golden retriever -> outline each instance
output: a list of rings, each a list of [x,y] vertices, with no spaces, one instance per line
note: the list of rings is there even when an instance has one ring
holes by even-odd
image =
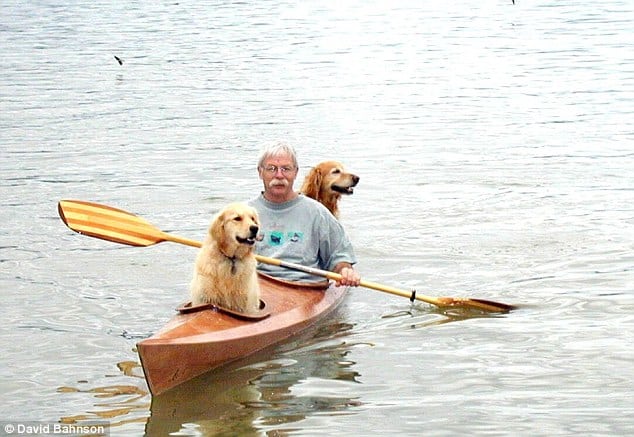
[[[360,177],[351,173],[347,173],[341,163],[336,161],[326,161],[318,164],[312,168],[306,176],[300,191],[305,195],[318,201],[324,205],[336,217],[338,217],[338,204],[342,195],[351,195],[354,191],[354,187],[358,184]]]
[[[192,305],[197,305],[207,303],[242,313],[254,313],[260,309],[260,293],[256,270],[256,261],[254,253],[254,245],[259,229],[259,219],[256,209],[242,203],[233,203],[222,209],[213,219],[205,239],[196,259],[193,278],[190,285]]]

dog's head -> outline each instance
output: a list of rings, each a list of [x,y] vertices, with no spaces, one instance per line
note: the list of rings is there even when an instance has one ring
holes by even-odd
[[[228,256],[242,257],[253,251],[253,247],[259,230],[259,219],[257,211],[253,208],[243,203],[233,203],[222,209],[215,217],[209,230],[210,237],[217,242],[223,253]]]
[[[326,161],[318,164],[310,170],[306,177],[302,191],[310,197],[317,198],[322,198],[327,195],[338,194],[350,195],[354,193],[354,188],[360,180],[359,176],[345,171],[343,164],[336,161]],[[315,197],[309,194],[315,193]]]

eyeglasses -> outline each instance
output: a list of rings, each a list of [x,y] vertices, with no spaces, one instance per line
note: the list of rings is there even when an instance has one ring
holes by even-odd
[[[273,165],[268,165],[270,166],[262,167],[262,168],[265,172],[272,175],[276,174],[279,170],[281,171],[283,175],[289,174],[295,170],[295,167],[291,166],[280,166],[280,167]]]

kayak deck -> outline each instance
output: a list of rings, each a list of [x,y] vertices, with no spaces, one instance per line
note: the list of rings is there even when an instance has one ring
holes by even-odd
[[[150,392],[154,395],[158,395],[186,381],[230,362],[240,359],[297,334],[325,317],[339,305],[345,296],[346,287],[338,287],[323,282],[312,285],[282,281],[263,275],[259,275],[262,301],[266,304],[264,310],[269,316],[256,320],[250,320],[211,308],[198,311],[176,314],[158,333],[136,344]]]

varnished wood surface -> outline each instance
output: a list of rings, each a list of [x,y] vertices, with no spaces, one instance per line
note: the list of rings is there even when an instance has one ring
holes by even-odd
[[[137,347],[148,385],[153,395],[157,395],[201,374],[230,362],[247,356],[297,334],[329,314],[344,298],[346,289],[342,287],[317,288],[293,286],[264,277],[260,277],[261,296],[266,305],[270,316],[262,320],[252,321],[241,319],[212,309],[184,314],[177,314],[158,332],[151,337],[138,343]]]

